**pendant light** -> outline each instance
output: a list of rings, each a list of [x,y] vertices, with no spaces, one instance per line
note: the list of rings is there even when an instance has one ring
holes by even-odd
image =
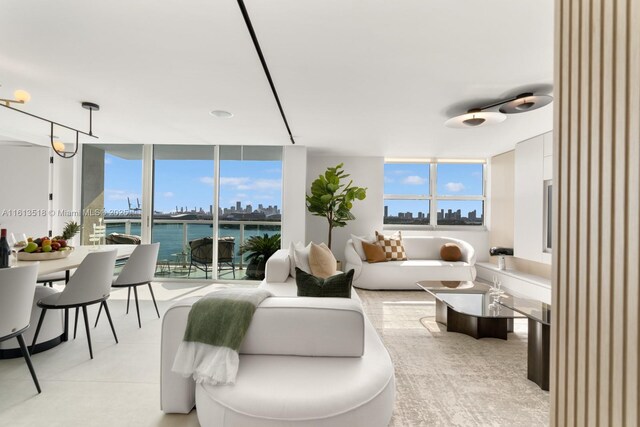
[[[27,91],[19,89],[14,92],[14,99],[6,99],[0,98],[0,106],[29,116],[46,122],[50,123],[50,143],[53,150],[58,156],[65,158],[72,158],[77,154],[79,142],[79,133],[94,138],[99,138],[92,133],[92,113],[100,109],[99,105],[91,102],[81,102],[82,107],[89,110],[89,131],[85,132],[77,129],[25,111],[12,107],[11,104],[24,104],[30,100],[31,96]],[[74,142],[61,140],[54,134],[55,126],[75,132],[75,139],[74,148],[70,150],[70,145]]]

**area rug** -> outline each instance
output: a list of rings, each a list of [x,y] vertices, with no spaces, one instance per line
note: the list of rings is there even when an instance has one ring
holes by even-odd
[[[527,320],[516,320],[514,333],[509,334],[508,340],[485,338],[478,340],[463,334],[447,332],[445,326],[435,322],[435,301],[424,291],[366,291],[357,289],[368,316],[382,338],[394,362],[396,375],[396,404],[390,426],[548,426],[549,408],[549,395],[526,377],[527,361]]]

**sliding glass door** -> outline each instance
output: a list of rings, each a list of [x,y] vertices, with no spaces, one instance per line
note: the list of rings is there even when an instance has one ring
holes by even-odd
[[[214,277],[214,223],[215,147],[211,146],[155,145],[154,150],[153,208],[151,242],[160,242],[160,250],[156,276],[186,279],[208,279]]]
[[[219,256],[219,278],[227,280],[232,279],[241,279],[260,280],[264,272],[264,261],[257,250],[267,251],[280,248],[279,238],[281,227],[282,182],[282,147],[246,146],[220,146],[219,206],[218,211]],[[233,249],[232,259],[228,252]],[[240,251],[248,241],[244,251]],[[257,238],[249,241],[253,237]]]
[[[259,280],[264,272],[264,254],[268,254],[280,248],[282,189],[282,147],[259,146],[125,145],[85,144],[83,152],[82,206],[84,210],[82,244],[89,244],[94,225],[106,224],[107,244],[121,244],[143,242],[160,242],[160,250],[156,268],[156,278],[179,279]]]

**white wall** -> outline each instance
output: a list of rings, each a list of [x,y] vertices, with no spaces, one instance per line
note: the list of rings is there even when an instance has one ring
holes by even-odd
[[[9,233],[23,233],[29,236],[45,236],[49,229],[49,202],[48,198],[49,188],[49,148],[32,145],[0,145],[0,158],[3,178],[0,184],[0,228],[7,228]]]
[[[79,188],[74,181],[74,176],[79,159],[79,156],[69,159],[65,159],[53,154],[53,164],[52,185],[53,201],[51,205],[54,213],[51,218],[52,231],[54,236],[61,234],[66,223],[70,221],[74,221],[79,223],[81,219],[78,213],[77,206],[74,201],[78,195]],[[79,240],[71,243],[76,244]]]
[[[383,232],[384,197],[384,157],[314,156],[310,154],[307,158],[307,189],[310,188],[311,182],[329,166],[335,166],[343,161],[345,172],[350,173],[355,185],[367,188],[367,198],[363,201],[355,201],[353,210],[356,220],[349,222],[346,227],[334,229],[332,250],[337,259],[344,261],[344,247],[351,234],[362,235],[372,235],[376,231]],[[489,257],[489,238],[487,230],[428,230],[402,229],[402,235],[422,235],[447,236],[464,240],[474,246],[479,261],[486,261]],[[306,241],[326,242],[328,229],[325,219],[310,215],[307,211],[306,218]],[[390,234],[393,230],[388,227],[384,231]]]
[[[306,189],[307,151],[305,146],[283,146],[283,192],[282,211],[283,225],[281,235],[282,248],[288,248],[291,242],[305,241],[306,229],[305,219],[306,215],[305,193]]]

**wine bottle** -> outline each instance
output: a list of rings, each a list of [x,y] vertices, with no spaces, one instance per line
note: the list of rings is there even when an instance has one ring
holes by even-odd
[[[9,259],[11,250],[6,237],[7,229],[0,229],[0,268],[9,268]]]

